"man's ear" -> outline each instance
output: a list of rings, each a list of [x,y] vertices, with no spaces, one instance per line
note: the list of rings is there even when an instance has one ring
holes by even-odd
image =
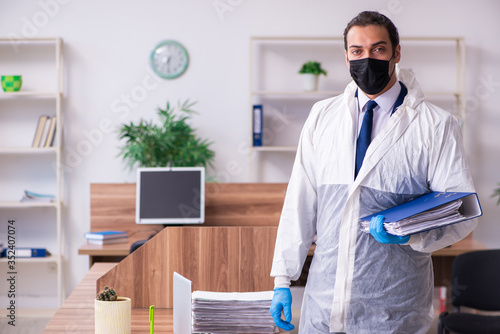
[[[348,54],[346,50],[345,51],[345,56],[346,64],[348,68],[349,70],[350,68],[350,64],[348,58]]]
[[[394,56],[395,63],[399,63],[401,56],[401,47],[399,43],[396,47],[395,51]]]

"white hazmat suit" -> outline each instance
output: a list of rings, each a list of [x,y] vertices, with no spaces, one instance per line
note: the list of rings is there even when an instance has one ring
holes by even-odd
[[[308,251],[317,232],[315,253],[310,267],[302,306],[299,333],[345,332],[349,334],[404,333],[412,334],[425,333],[432,323],[433,279],[431,253],[464,238],[476,227],[478,221],[472,220],[413,235],[406,245],[381,244],[370,235],[360,231],[359,218],[402,203],[411,198],[432,191],[453,191],[472,192],[474,189],[465,156],[460,128],[456,119],[446,111],[424,101],[424,96],[412,73],[401,68],[396,75],[409,91],[403,103],[389,119],[384,127],[371,142],[358,175],[354,181],[357,107],[355,93],[358,86],[352,81],[341,95],[318,102],[313,107],[303,129],[279,225],[271,276],[286,276],[294,280],[299,278]]]

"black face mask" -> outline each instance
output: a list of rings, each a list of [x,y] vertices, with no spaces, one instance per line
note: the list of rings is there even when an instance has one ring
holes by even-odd
[[[385,88],[389,82],[391,77],[388,72],[390,60],[382,60],[370,58],[364,58],[362,59],[349,61],[350,65],[350,72],[351,76],[360,89],[367,94],[372,95],[377,94]]]

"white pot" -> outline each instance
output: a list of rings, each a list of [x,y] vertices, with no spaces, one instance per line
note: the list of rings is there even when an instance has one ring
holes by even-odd
[[[306,91],[316,91],[318,86],[318,75],[317,75],[305,73],[303,74],[301,74],[303,83],[303,90]]]
[[[105,301],[95,300],[95,334],[131,334],[131,299],[126,297],[118,297],[117,301]]]

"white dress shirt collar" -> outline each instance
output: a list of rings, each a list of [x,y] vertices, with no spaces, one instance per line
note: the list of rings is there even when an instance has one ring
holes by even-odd
[[[401,91],[401,85],[397,80],[396,83],[387,91],[381,95],[376,98],[375,101],[383,112],[386,113],[391,114],[396,101]],[[359,106],[362,112],[364,112],[366,103],[370,100],[365,94],[365,93],[358,89],[358,96]]]
[[[391,116],[396,101],[401,91],[401,85],[398,80],[396,83],[387,91],[375,99],[378,105],[374,108],[372,132],[372,140],[381,131]],[[362,91],[358,89],[358,121],[356,127],[356,132],[359,136],[360,129],[366,109],[366,104],[370,99]]]

